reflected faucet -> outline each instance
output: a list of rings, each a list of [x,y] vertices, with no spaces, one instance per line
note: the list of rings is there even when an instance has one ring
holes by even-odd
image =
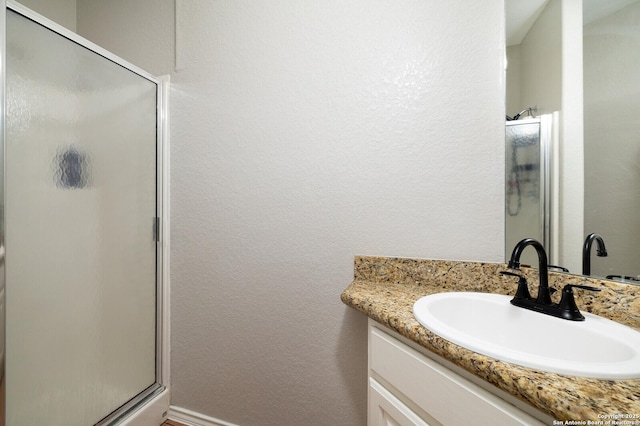
[[[595,233],[590,233],[586,238],[583,246],[582,257],[582,275],[590,275],[591,263],[590,259],[591,257],[591,249],[594,239],[597,244],[597,256],[602,257],[606,257],[608,256],[603,239],[600,235]]]
[[[508,268],[513,269],[519,269],[520,265],[520,258],[523,251],[527,246],[533,246],[537,251],[539,262],[539,284],[536,302],[542,305],[549,305],[552,303],[548,283],[548,264],[546,251],[540,242],[532,238],[526,238],[518,242],[515,246],[508,264]]]

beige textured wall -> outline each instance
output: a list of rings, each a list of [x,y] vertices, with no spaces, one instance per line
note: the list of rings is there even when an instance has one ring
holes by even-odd
[[[174,0],[77,0],[77,32],[84,37],[150,73],[159,76],[172,73],[174,69],[175,43],[175,4]]]
[[[366,390],[366,318],[340,303],[339,294],[351,280],[353,256],[359,254],[495,261],[503,260],[504,92],[503,69],[504,47],[503,0],[485,2],[416,0],[399,3],[391,0],[313,1],[287,0],[177,0],[175,30],[178,71],[172,75],[171,103],[172,209],[172,404],[242,425],[365,424]],[[157,1],[109,2],[78,0],[78,26],[80,33],[151,72],[162,73],[169,68],[170,45],[150,55],[156,44],[142,32],[161,38],[174,34],[174,27],[152,23],[167,18]]]
[[[19,3],[27,7],[40,14],[72,31],[76,31],[76,0],[20,0]]]

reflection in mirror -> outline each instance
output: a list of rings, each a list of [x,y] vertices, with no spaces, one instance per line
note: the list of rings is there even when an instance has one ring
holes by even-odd
[[[548,163],[544,160],[549,158],[547,148],[550,144],[550,116],[546,115],[535,119],[517,120],[508,121],[506,127],[506,156],[505,160],[506,182],[505,216],[506,226],[505,230],[507,255],[519,241],[525,238],[533,238],[542,243],[545,247],[549,247],[549,226],[548,222],[549,212],[544,211],[549,206],[547,182]],[[533,251],[526,251],[522,253],[521,264],[537,265],[538,259],[537,254]],[[551,254],[547,248],[547,254]]]
[[[613,275],[639,278],[640,271],[640,99],[637,95],[640,91],[640,15],[640,1],[619,2],[620,9],[599,10],[586,9],[583,41],[584,79],[585,212],[585,229],[603,235],[610,256],[604,258],[592,257],[591,274],[602,277]],[[616,1],[585,2],[585,6],[608,4],[613,7]]]
[[[640,0],[544,0],[530,1],[506,0],[507,34],[506,108],[508,117],[536,104],[540,115],[558,111],[552,160],[550,217],[540,218],[550,223],[550,236],[545,246],[551,253],[550,262],[567,268],[573,273],[581,274],[583,264],[583,245],[588,234],[596,233],[602,236],[608,251],[608,257],[598,257],[595,252],[590,253],[590,274],[597,277],[615,279],[625,278],[628,282],[640,278],[640,251],[637,244],[640,239],[640,158],[640,104],[638,100],[640,65]],[[507,258],[513,248],[508,241],[505,249]]]

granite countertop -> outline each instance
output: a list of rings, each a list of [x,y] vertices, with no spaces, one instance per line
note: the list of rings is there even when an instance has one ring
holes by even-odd
[[[514,294],[516,287],[514,279],[501,276],[499,272],[507,269],[505,264],[414,259],[371,257],[355,257],[354,280],[340,297],[344,303],[429,350],[552,417],[559,420],[607,421],[601,416],[614,415],[640,415],[640,380],[605,380],[584,378],[537,371],[482,355],[459,346],[429,331],[418,323],[412,312],[414,302],[425,295],[454,291],[467,291],[506,294]],[[590,292],[576,292],[576,302],[581,310],[602,316],[640,330],[640,286],[549,272],[549,285],[559,289],[566,283],[585,284],[599,287],[603,290],[595,295]],[[533,295],[537,293],[537,270],[523,268]]]

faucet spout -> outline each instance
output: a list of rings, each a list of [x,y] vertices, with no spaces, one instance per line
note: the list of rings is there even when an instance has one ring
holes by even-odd
[[[520,265],[520,258],[522,253],[526,247],[531,246],[537,251],[539,262],[539,284],[536,302],[542,305],[549,305],[552,303],[550,295],[550,291],[548,283],[548,264],[546,251],[540,242],[532,238],[525,238],[516,244],[512,253],[508,266],[511,269],[519,269]]]
[[[594,239],[597,244],[597,250],[596,254],[600,257],[604,257],[608,256],[608,255],[603,239],[600,235],[595,233],[590,233],[586,238],[583,246],[582,257],[582,271],[583,275],[590,275],[591,263],[591,249]]]

